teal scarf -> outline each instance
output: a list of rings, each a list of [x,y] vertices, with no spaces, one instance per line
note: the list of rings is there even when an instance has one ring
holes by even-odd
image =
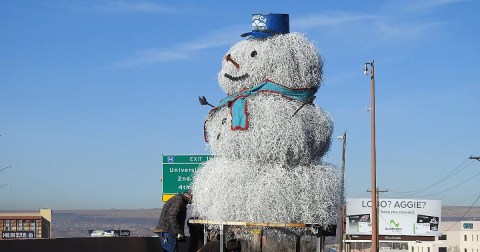
[[[234,130],[244,130],[248,129],[247,104],[246,98],[251,95],[261,92],[265,92],[276,93],[281,95],[289,99],[294,99],[299,101],[306,102],[312,101],[313,97],[317,90],[317,88],[304,89],[291,89],[272,82],[269,80],[265,80],[265,81],[249,89],[243,90],[236,94],[228,96],[221,101],[218,106],[214,108],[214,110],[228,104],[232,116],[231,129]]]

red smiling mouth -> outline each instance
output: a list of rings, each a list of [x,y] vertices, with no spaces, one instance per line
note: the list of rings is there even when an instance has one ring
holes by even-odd
[[[247,73],[243,75],[236,77],[237,76],[232,76],[226,73],[225,72],[224,77],[225,77],[233,81],[238,81],[243,80],[249,77],[249,75]]]

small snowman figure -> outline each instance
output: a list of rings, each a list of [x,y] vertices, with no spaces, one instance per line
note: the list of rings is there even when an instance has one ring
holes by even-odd
[[[322,79],[323,60],[313,43],[302,34],[289,32],[289,14],[254,14],[252,18],[252,31],[241,35],[247,38],[232,46],[225,55],[222,61],[222,67],[218,75],[218,82],[228,96],[209,112],[204,125],[206,139],[209,144],[214,157],[205,163],[195,176],[192,186],[196,215],[207,220],[226,221],[292,223],[315,223],[324,225],[336,223],[342,196],[342,181],[338,171],[334,166],[324,162],[322,158],[330,147],[333,124],[329,115],[313,103]]]

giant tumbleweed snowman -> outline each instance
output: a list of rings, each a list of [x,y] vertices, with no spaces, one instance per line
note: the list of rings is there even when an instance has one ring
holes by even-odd
[[[246,39],[232,46],[223,59],[218,78],[220,85],[228,96],[210,111],[204,124],[205,137],[209,144],[214,157],[205,163],[195,176],[192,186],[196,215],[201,218],[218,221],[229,221],[283,223],[313,223],[324,225],[336,223],[342,196],[342,182],[338,170],[332,165],[326,163],[321,159],[329,149],[333,128],[333,124],[328,114],[315,105],[313,101],[322,79],[323,60],[313,43],[302,34],[289,32],[288,14],[270,14],[266,15],[253,15],[252,32],[241,35]]]

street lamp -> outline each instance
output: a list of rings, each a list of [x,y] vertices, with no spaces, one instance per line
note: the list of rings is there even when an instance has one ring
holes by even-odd
[[[372,215],[372,252],[378,252],[378,225],[377,206],[378,204],[376,196],[377,189],[376,186],[376,156],[375,133],[375,78],[375,74],[374,59],[370,62],[365,63],[364,68],[364,74],[368,76],[368,68],[370,65],[371,93],[371,106],[370,110],[371,116],[371,181]]]

